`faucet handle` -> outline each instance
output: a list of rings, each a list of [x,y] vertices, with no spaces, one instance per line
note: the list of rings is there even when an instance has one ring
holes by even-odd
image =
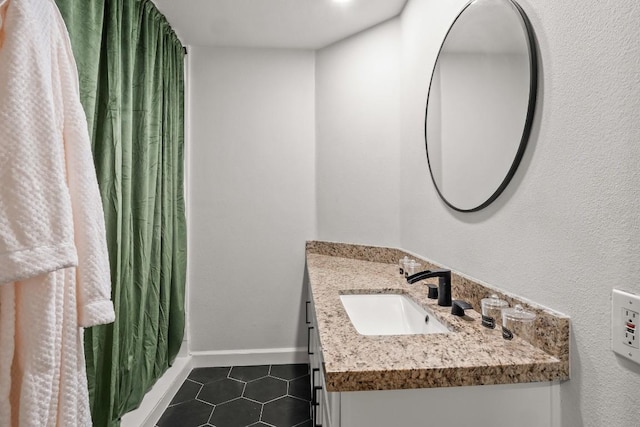
[[[473,308],[471,304],[465,301],[461,300],[454,300],[452,301],[452,305],[451,314],[452,314],[456,316],[464,316],[465,314],[465,310],[467,309],[471,309]]]
[[[438,299],[438,285],[432,284],[427,284],[428,288],[428,298],[431,299]]]

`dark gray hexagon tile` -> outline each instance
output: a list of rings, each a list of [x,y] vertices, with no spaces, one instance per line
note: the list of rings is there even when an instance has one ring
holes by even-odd
[[[187,379],[182,385],[178,391],[173,398],[169,405],[170,406],[181,403],[191,400],[195,399],[202,386],[201,384],[191,381]]]
[[[307,375],[296,379],[289,382],[288,394],[295,397],[306,400],[311,400],[310,381],[310,377],[311,376]]]
[[[229,377],[244,381],[250,381],[258,379],[267,376],[269,372],[269,365],[261,365],[257,366],[236,366],[232,368]]]
[[[244,427],[254,423],[260,420],[260,416],[262,405],[243,398],[241,398],[216,406],[210,419],[210,424],[222,427]]]
[[[206,403],[194,400],[168,407],[157,424],[160,427],[196,427],[207,423],[213,410],[213,406]]]
[[[223,379],[227,377],[232,367],[205,367],[203,368],[196,368],[191,371],[188,377],[188,379],[202,384],[206,384],[210,382],[217,381]]]
[[[309,364],[290,364],[288,365],[273,365],[271,368],[270,375],[275,377],[284,379],[288,380],[292,380],[303,376],[309,374]]]
[[[265,377],[254,381],[248,382],[243,395],[245,397],[263,403],[270,401],[279,397],[284,397],[287,393],[287,381],[270,377]]]
[[[225,379],[209,383],[203,385],[197,396],[197,399],[205,401],[212,404],[219,404],[241,397],[245,386],[244,382],[239,381],[227,378]]]
[[[308,373],[308,365],[267,365],[243,367],[231,367],[197,368],[192,371],[159,422],[158,427],[229,427],[234,425],[250,425],[255,427],[266,426],[276,426],[313,427],[309,419],[310,381]],[[265,401],[266,417],[260,421],[260,411],[263,405],[259,401]],[[218,407],[222,407],[217,416],[218,424],[209,419]],[[242,424],[246,408],[251,415],[248,423]],[[285,399],[276,396],[273,400],[267,400],[270,396],[283,395],[288,393],[289,397]],[[228,378],[232,370],[237,380]],[[241,398],[243,391],[249,393],[245,398]],[[288,382],[288,389],[284,390],[282,386]],[[193,392],[197,393],[197,400],[193,399]],[[304,417],[300,422],[293,424],[300,417]],[[253,419],[257,407],[258,415]],[[274,421],[285,422],[282,424],[273,423]],[[234,410],[241,411],[234,415]],[[274,391],[268,386],[274,386]]]
[[[309,402],[287,396],[265,404],[262,413],[262,421],[280,427],[293,427],[309,419],[310,412],[309,409]]]

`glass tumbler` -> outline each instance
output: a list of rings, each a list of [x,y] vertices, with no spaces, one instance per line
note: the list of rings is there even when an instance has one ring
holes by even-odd
[[[536,315],[531,312],[525,311],[523,307],[519,304],[512,308],[506,308],[502,310],[502,315],[503,337],[506,339],[511,339],[515,336],[519,337],[531,343],[535,333],[535,323]]]
[[[500,299],[497,295],[494,294],[489,297],[481,300],[482,320],[482,326],[493,329],[497,327],[500,328],[502,325],[502,309],[508,308],[508,303],[504,300]]]

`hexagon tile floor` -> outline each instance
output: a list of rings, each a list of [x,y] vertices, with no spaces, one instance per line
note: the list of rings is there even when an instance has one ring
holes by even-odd
[[[291,365],[272,365],[198,368],[193,370],[183,384],[158,422],[157,427],[245,427],[249,426],[296,427],[311,427],[310,410],[310,379],[307,364],[295,364]]]

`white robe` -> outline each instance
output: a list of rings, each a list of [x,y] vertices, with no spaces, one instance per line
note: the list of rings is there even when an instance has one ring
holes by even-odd
[[[86,119],[80,103],[77,72],[65,25],[53,0],[0,0],[0,8],[7,13],[0,22],[0,426],[91,426],[81,328],[113,322],[115,316],[111,300],[110,275],[102,207],[91,151]]]

